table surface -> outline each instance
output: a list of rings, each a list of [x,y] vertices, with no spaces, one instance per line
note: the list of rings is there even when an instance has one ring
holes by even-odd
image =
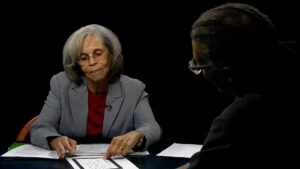
[[[0,168],[6,169],[14,169],[18,168],[27,169],[27,168],[34,169],[72,169],[72,166],[66,161],[68,160],[45,159],[22,158],[0,158]],[[126,158],[136,165],[138,168],[147,169],[173,169],[178,167],[188,162],[190,160],[187,158],[163,157],[159,156],[148,155],[146,156],[126,156]]]
[[[144,169],[173,169],[185,164],[185,163],[189,162],[189,158],[181,158],[156,156],[156,154],[160,152],[171,145],[174,142],[168,141],[170,142],[162,142],[159,144],[152,146],[149,150],[150,155],[142,156],[134,156],[130,155],[124,156],[139,168]],[[26,169],[30,168],[31,169],[73,169],[71,165],[65,160],[50,159],[34,158],[4,158],[0,156],[0,169],[14,169],[19,168]],[[1,155],[7,151],[7,146],[1,146]]]

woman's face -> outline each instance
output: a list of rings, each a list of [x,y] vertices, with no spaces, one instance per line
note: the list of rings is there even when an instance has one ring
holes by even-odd
[[[82,45],[82,48],[81,53],[78,60],[78,63],[87,80],[93,83],[98,82],[102,82],[103,80],[107,80],[108,76],[111,66],[111,55],[107,48],[104,46],[103,41],[99,36],[95,35],[91,35],[84,38]]]

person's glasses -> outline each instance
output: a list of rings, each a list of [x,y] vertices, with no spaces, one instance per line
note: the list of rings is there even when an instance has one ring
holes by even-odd
[[[92,57],[95,62],[99,62],[100,60],[104,59],[103,53],[95,53],[91,56],[87,55],[88,54],[82,55],[78,58],[78,61],[79,65],[85,65],[89,64],[91,57]]]
[[[191,59],[189,63],[189,67],[188,65],[189,70],[193,72],[194,74],[198,75],[203,71],[201,70],[208,69],[214,66],[213,64],[211,65],[205,65],[197,66],[197,64],[195,60],[193,59]]]

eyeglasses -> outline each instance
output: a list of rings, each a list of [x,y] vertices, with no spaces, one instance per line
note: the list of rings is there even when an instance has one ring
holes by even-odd
[[[91,56],[86,54],[82,55],[78,58],[78,64],[83,66],[84,65],[90,64],[89,63],[91,58],[93,58],[94,61],[98,63],[99,62],[101,62],[99,61],[105,58],[105,56],[104,58],[102,51],[101,53],[97,53],[97,52],[95,53]]]
[[[214,66],[213,64],[211,65],[207,65],[197,66],[197,64],[195,60],[193,59],[191,59],[189,63],[189,67],[188,65],[189,70],[193,72],[194,74],[198,75],[203,71],[201,70],[208,69]]]

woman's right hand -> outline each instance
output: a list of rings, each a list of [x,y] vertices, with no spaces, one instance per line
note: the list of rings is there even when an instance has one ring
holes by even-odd
[[[76,152],[76,147],[77,143],[76,141],[72,139],[67,137],[68,136],[60,136],[55,138],[50,141],[50,147],[56,151],[60,159],[63,159],[65,155],[66,151],[70,152],[73,156]]]

